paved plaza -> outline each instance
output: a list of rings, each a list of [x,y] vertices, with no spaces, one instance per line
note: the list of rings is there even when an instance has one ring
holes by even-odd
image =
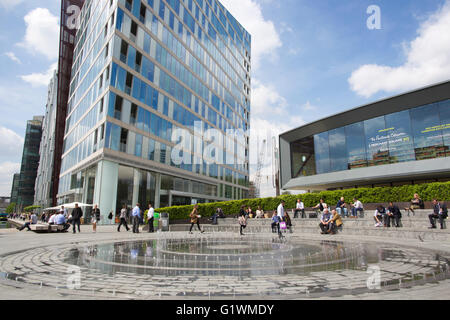
[[[450,243],[437,240],[428,240],[423,237],[403,239],[373,235],[364,236],[341,233],[335,236],[323,235],[299,227],[293,234],[286,234],[286,241],[280,241],[276,235],[269,232],[263,222],[249,226],[249,230],[243,238],[225,225],[221,233],[212,226],[206,226],[206,234],[195,233],[191,235],[184,231],[148,234],[144,232],[136,234],[124,230],[118,234],[115,226],[99,226],[97,233],[92,233],[92,226],[83,226],[80,234],[64,233],[39,234],[27,231],[18,232],[15,228],[0,230],[0,299],[69,299],[73,298],[118,299],[236,299],[256,299],[260,300],[285,299],[450,299],[450,284],[448,268],[450,253]],[[363,267],[346,268],[354,262],[360,264],[358,251],[351,251],[363,245],[376,248],[389,255],[375,264],[379,271],[381,287],[368,288],[370,262],[362,262]],[[292,248],[310,245],[314,249],[314,244],[321,244],[322,249],[331,244],[330,252],[320,252],[322,259],[314,259],[314,252],[305,267],[299,270],[302,261],[297,259]],[[132,246],[136,243],[165,243],[170,245],[159,250],[155,245],[153,257],[133,255]],[[195,243],[205,244],[212,253],[230,249],[243,250],[246,254],[233,256],[219,255],[206,255],[191,246]],[[188,259],[195,259],[195,267],[177,250],[185,247],[188,252]],[[260,252],[252,252],[254,243],[264,243]],[[343,246],[343,255],[336,255],[336,247]],[[235,256],[252,261],[233,260]],[[218,245],[216,241],[223,241],[225,245]],[[130,245],[131,251],[123,250]],[[309,270],[309,265],[317,265]],[[274,276],[273,271],[279,272]]]

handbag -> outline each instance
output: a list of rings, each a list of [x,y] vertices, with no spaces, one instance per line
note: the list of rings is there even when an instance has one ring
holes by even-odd
[[[280,229],[285,230],[287,229],[286,222],[280,222]]]
[[[113,215],[111,211],[108,216],[109,219],[111,220],[113,217]]]

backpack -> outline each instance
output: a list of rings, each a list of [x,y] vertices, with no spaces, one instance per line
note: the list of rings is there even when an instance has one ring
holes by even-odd
[[[108,216],[108,220],[109,218],[111,220],[113,217],[113,215],[111,211]]]

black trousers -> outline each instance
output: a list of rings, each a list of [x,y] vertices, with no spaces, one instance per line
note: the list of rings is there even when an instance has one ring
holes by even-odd
[[[328,224],[326,225],[321,222],[319,225],[319,226],[324,233],[328,232],[330,225],[331,224]]]
[[[154,217],[153,217],[148,220],[149,228],[149,232],[152,233],[154,232]]]
[[[78,231],[80,234],[80,227],[81,223],[80,219],[76,219],[78,220],[73,220],[72,223],[73,229],[73,233],[76,233],[76,226],[78,226]]]
[[[246,227],[246,225],[240,225],[240,232],[241,236],[243,233],[243,229],[247,228]]]
[[[26,222],[23,226],[19,228],[19,231],[21,231],[26,228],[28,228],[29,231],[31,231],[30,224],[30,222]]]
[[[126,218],[121,218],[120,221],[118,228],[119,233],[120,232],[120,228],[123,224],[128,232],[129,229],[128,225],[126,219]]]
[[[439,219],[439,222],[441,226],[441,228],[443,228],[444,220],[444,216],[439,214],[434,213],[429,215],[429,219],[432,226],[432,227],[436,227],[436,219]]]
[[[140,220],[139,216],[133,216],[133,233],[139,233],[139,224]]]
[[[301,212],[301,218],[306,218],[305,210],[303,209],[296,209],[294,212],[294,218],[298,218],[298,213]]]
[[[191,223],[190,230],[191,233],[192,231],[192,230],[195,224],[197,225],[199,231],[202,231],[200,226],[200,222],[198,220],[197,223]]]

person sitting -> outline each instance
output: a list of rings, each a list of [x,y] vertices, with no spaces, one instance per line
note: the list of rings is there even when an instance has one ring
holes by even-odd
[[[379,205],[375,211],[374,216],[375,223],[375,227],[382,227],[383,225],[383,220],[385,220],[386,210],[382,205]]]
[[[252,207],[248,207],[248,215],[250,219],[254,218],[254,214],[251,208]]]
[[[48,222],[49,225],[54,225],[55,223],[56,216],[57,214],[55,213],[51,215]]]
[[[259,205],[256,211],[256,218],[260,218],[258,219],[264,218],[264,212]]]
[[[362,218],[363,217],[362,212],[364,211],[363,206],[363,204],[356,198],[353,199],[354,203],[352,205],[351,203],[352,209],[352,218],[357,218],[358,214],[359,211]]]
[[[217,219],[219,218],[221,209],[220,208],[216,208],[216,209],[213,215],[210,219],[212,221],[212,225],[217,225],[218,223]]]
[[[348,217],[348,209],[346,207],[345,198],[343,197],[341,197],[336,206],[336,210],[339,215],[341,216]]]
[[[429,215],[429,218],[431,226],[430,229],[436,229],[436,224],[435,220],[438,218],[441,226],[441,229],[444,229],[445,220],[448,216],[448,210],[446,204],[444,203],[441,204],[437,199],[433,199],[433,213]]]
[[[329,208],[325,208],[323,212],[319,226],[322,231],[322,234],[327,234],[329,230],[330,225],[331,215],[328,209]]]
[[[413,216],[415,215],[415,211],[414,210],[420,209],[424,209],[424,203],[422,199],[421,200],[419,194],[415,193],[414,196],[415,197],[411,200],[411,204],[410,207],[404,209],[407,211],[408,215],[409,218],[410,214],[410,210],[413,214]]]
[[[315,206],[311,208],[314,209],[318,209],[318,212],[316,213],[323,213],[326,208],[328,207],[326,203],[325,204],[324,199],[320,199],[320,202]]]
[[[66,220],[63,209],[61,210],[59,214],[55,216],[55,224],[59,226],[63,226],[63,232],[67,231],[70,227],[70,224],[67,223]]]
[[[302,218],[306,218],[304,204],[301,200],[302,199],[297,199],[296,208],[294,214],[294,219],[298,218],[299,211],[302,215],[301,216]]]
[[[293,233],[292,226],[291,218],[290,217],[287,211],[286,210],[284,214],[284,218],[283,220],[286,224],[286,226],[290,233]]]
[[[337,233],[338,228],[342,226],[343,224],[341,215],[336,211],[338,210],[332,210],[332,216],[330,220],[330,222],[329,233],[334,235],[335,234]]]
[[[281,220],[277,213],[275,211],[272,218],[272,222],[271,226],[272,230],[273,233],[277,232],[280,236],[281,235],[280,224]]]
[[[21,231],[26,228],[29,230],[27,231],[32,231],[30,227],[30,225],[33,225],[37,224],[37,217],[35,213],[34,213],[30,216],[29,221],[25,222],[24,225],[21,226],[23,227],[17,228],[20,232]]]
[[[393,226],[395,225],[396,228],[401,227],[401,216],[402,218],[401,212],[398,206],[393,204],[392,200],[390,203],[389,201],[389,206],[387,210],[387,214],[388,218],[387,227],[390,227],[391,223],[391,219],[393,222]]]

